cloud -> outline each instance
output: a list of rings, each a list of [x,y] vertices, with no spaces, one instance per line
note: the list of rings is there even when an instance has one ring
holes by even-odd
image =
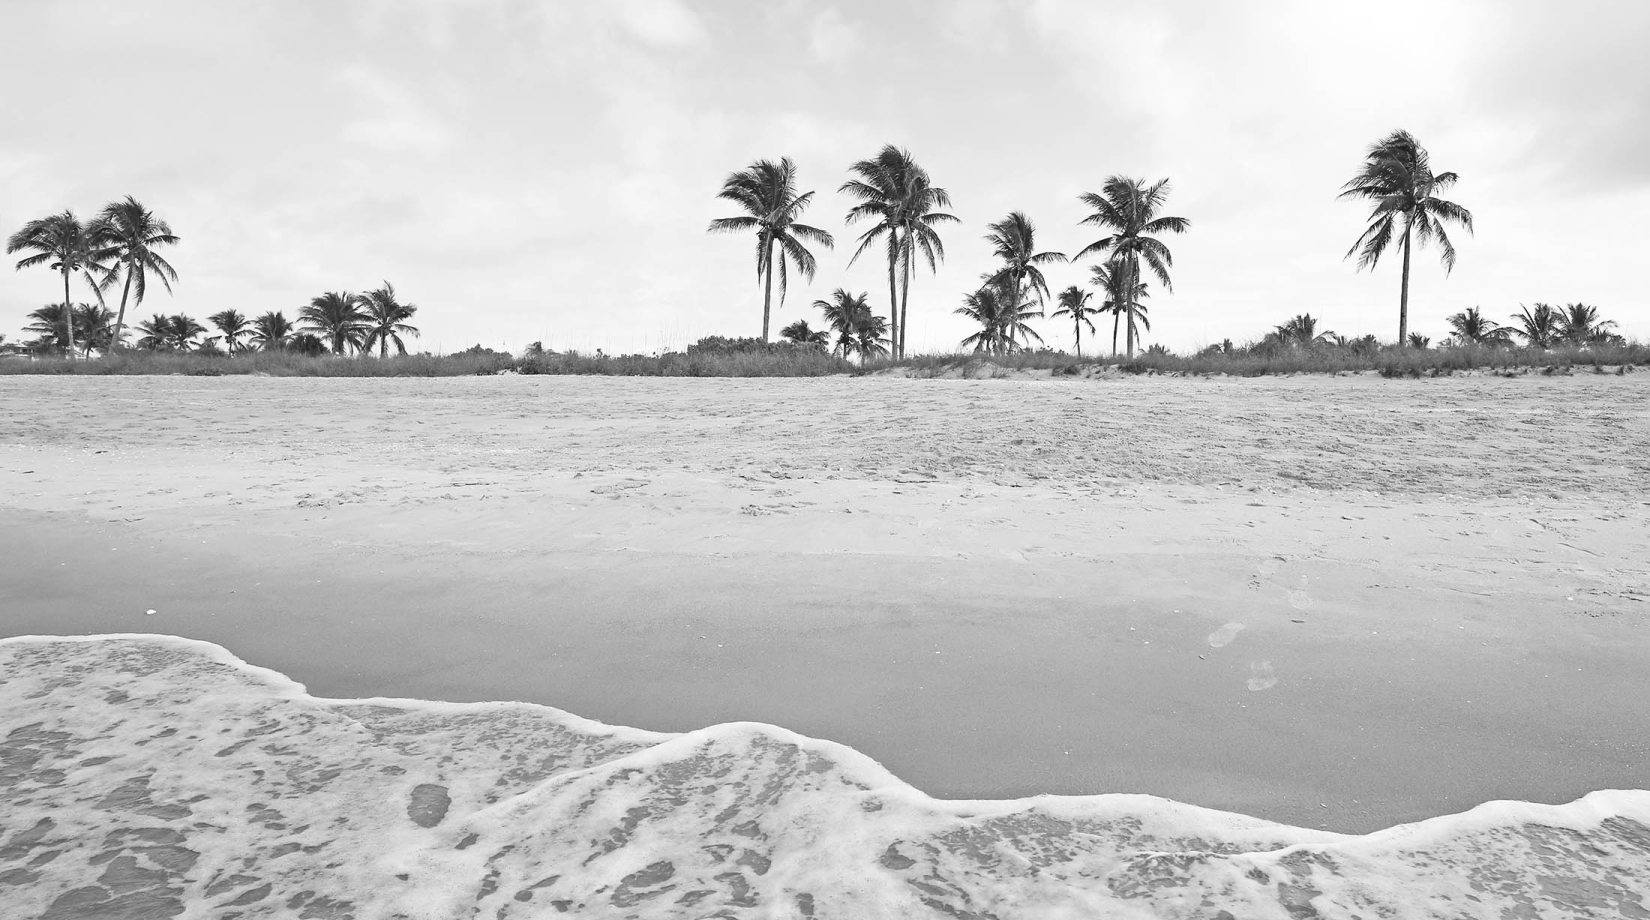
[[[809,27],[809,42],[812,53],[819,61],[830,64],[839,64],[851,58],[859,48],[861,40],[858,31],[852,26],[835,9],[826,9],[814,18]]]
[[[356,98],[369,115],[346,124],[341,135],[347,141],[387,152],[433,154],[445,150],[452,142],[452,133],[429,110],[418,95],[380,72],[358,65],[346,69],[337,78]]]
[[[632,36],[651,46],[669,48],[688,46],[702,42],[706,37],[706,31],[699,17],[680,0],[606,0],[621,24]]]

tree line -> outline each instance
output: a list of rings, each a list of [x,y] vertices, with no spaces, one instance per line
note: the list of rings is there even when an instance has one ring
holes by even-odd
[[[35,349],[90,356],[92,352],[113,353],[127,346],[126,308],[142,306],[151,280],[159,280],[169,293],[179,274],[158,250],[181,242],[169,225],[131,196],[105,206],[93,219],[83,221],[70,210],[29,222],[7,240],[7,254],[26,253],[16,264],[17,270],[44,266],[61,275],[64,301],[31,311],[26,331],[36,335]],[[410,324],[418,306],[400,302],[393,286],[386,280],[380,288],[363,293],[329,292],[316,297],[297,311],[295,322],[276,310],[251,319],[230,308],[206,317],[212,328],[185,314],[156,314],[136,325],[138,349],[182,352],[221,349],[231,355],[250,349],[318,354],[377,353],[386,358],[391,344],[399,354],[406,354],[404,337],[417,337],[420,331]],[[72,281],[84,281],[97,303],[74,303]],[[109,308],[105,294],[117,286],[122,290],[118,311]]]
[[[1113,316],[1113,355],[1120,327],[1125,337],[1125,354],[1132,357],[1139,332],[1150,330],[1142,263],[1165,290],[1171,291],[1172,253],[1159,236],[1188,232],[1190,220],[1163,214],[1170,188],[1168,178],[1153,182],[1116,174],[1103,182],[1102,191],[1078,197],[1091,212],[1078,223],[1099,227],[1107,234],[1070,257],[1055,251],[1037,252],[1034,223],[1020,210],[988,226],[987,239],[1001,264],[981,275],[981,283],[954,312],[975,321],[980,330],[964,338],[959,346],[997,355],[1043,341],[1028,321],[1043,316],[1051,293],[1040,266],[1095,258],[1103,260],[1090,268],[1093,293],[1074,284],[1058,293],[1056,316],[1071,320],[1079,356],[1083,328],[1095,334],[1094,316]],[[816,333],[804,322],[791,324],[782,333],[789,339],[827,342],[841,355],[906,354],[911,272],[919,258],[933,272],[945,255],[940,225],[958,223],[948,191],[938,186],[907,150],[888,144],[875,156],[849,166],[850,178],[837,189],[855,202],[845,215],[844,225],[872,222],[859,238],[849,264],[880,242],[887,262],[889,317],[877,316],[868,305],[868,294],[838,290],[829,301],[816,301],[832,329]],[[1436,243],[1446,274],[1453,269],[1457,253],[1446,229],[1452,224],[1473,232],[1472,213],[1439,195],[1459,181],[1456,172],[1434,172],[1426,149],[1407,131],[1397,130],[1371,145],[1359,170],[1341,189],[1339,197],[1368,201],[1372,205],[1365,230],[1343,258],[1357,257],[1357,268],[1374,268],[1382,256],[1395,248],[1403,255],[1397,342],[1408,346],[1409,283],[1413,248]],[[792,268],[812,280],[818,263],[807,244],[835,248],[831,233],[799,221],[816,193],[798,191],[796,163],[787,157],[760,161],[727,177],[716,197],[739,205],[746,213],[711,221],[709,233],[756,232],[756,276],[763,293],[762,341],[769,339],[775,273],[782,306]],[[887,336],[871,332],[879,323]]]

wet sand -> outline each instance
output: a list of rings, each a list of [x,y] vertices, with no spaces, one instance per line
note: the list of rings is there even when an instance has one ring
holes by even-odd
[[[1357,833],[1506,798],[1561,803],[1594,789],[1650,787],[1645,674],[1650,674],[1650,374],[1617,378],[1177,380],[675,380],[554,378],[363,380],[0,377],[0,634],[156,632],[206,639],[307,684],[314,695],[532,700],[616,724],[676,732],[734,720],[762,721],[852,745],[937,797],[998,798],[1038,793],[1142,792],[1310,827]]]

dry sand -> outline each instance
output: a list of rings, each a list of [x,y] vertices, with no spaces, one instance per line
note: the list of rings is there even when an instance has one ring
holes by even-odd
[[[0,378],[0,635],[155,631],[209,640],[305,683],[315,695],[535,700],[608,722],[668,731],[752,719],[851,744],[934,796],[999,798],[1037,793],[1143,792],[1317,828],[1361,832],[1506,797],[1558,803],[1598,788],[1650,788],[1650,375],[1384,381],[1377,378],[1039,380]]]

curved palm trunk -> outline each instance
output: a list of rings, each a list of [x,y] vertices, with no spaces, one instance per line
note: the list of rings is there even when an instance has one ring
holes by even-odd
[[[1081,325],[1079,321],[1075,326],[1076,349],[1077,357],[1081,358]]]
[[[1411,238],[1412,226],[1406,226],[1403,244],[1404,254],[1402,273],[1401,289],[1399,343],[1401,347],[1407,345],[1408,337],[1407,321],[1408,303],[1408,291],[1410,272]]]
[[[907,250],[902,260],[901,283],[901,324],[899,358],[904,359],[906,352],[906,345],[908,337],[908,323],[909,311],[908,298],[912,254],[909,250],[910,238],[907,234]]]
[[[132,279],[129,267],[123,288],[121,304],[118,312],[110,347],[111,352],[120,350],[121,336],[124,324],[124,315],[127,305]]]
[[[63,270],[64,290],[64,318],[67,341],[67,350],[70,357],[74,358],[75,346],[75,341],[70,289],[70,272],[66,259]]]
[[[1114,325],[1112,341],[1112,359],[1117,358],[1117,344],[1121,319],[1121,311],[1114,308],[1112,312],[1114,316]]]

